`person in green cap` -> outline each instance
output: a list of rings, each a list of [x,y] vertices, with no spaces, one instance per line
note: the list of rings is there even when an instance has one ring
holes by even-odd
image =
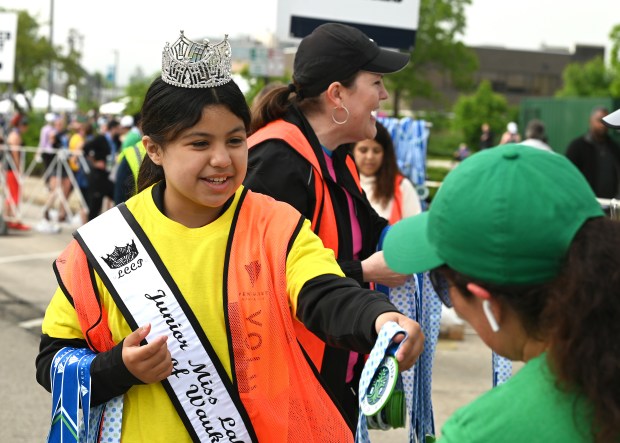
[[[605,216],[585,178],[567,158],[522,145],[510,144],[473,154],[447,176],[428,211],[397,223],[386,236],[384,246],[385,261],[395,272],[414,273],[429,271],[438,293],[448,294],[457,313],[472,325],[484,342],[495,352],[512,360],[526,363],[510,380],[486,393],[451,416],[443,426],[440,442],[618,442],[620,438],[620,350],[617,343],[620,332],[620,225]]]

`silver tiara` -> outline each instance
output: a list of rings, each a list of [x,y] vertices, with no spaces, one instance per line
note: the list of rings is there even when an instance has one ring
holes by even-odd
[[[226,34],[223,41],[212,46],[206,38],[202,43],[193,42],[184,36],[184,31],[180,31],[180,38],[172,45],[166,43],[162,57],[162,80],[170,85],[187,88],[206,88],[219,86],[227,83],[232,79],[231,58],[231,48]]]

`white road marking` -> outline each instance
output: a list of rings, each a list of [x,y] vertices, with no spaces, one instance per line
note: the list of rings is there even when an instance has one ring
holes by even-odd
[[[37,327],[40,327],[42,324],[44,319],[42,318],[36,318],[29,320],[23,321],[18,324],[19,326],[25,329],[29,329]]]
[[[0,257],[0,264],[13,263],[15,262],[26,261],[41,259],[54,259],[58,257],[62,251],[55,252],[51,252],[39,253],[16,255],[12,256]]]

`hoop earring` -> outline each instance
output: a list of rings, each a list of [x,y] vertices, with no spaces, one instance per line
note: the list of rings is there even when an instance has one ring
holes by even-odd
[[[343,105],[341,107],[346,113],[346,119],[345,117],[344,121],[337,121],[334,115],[335,111],[339,109],[339,107],[334,107],[333,111],[331,116],[334,123],[338,125],[342,125],[346,123],[347,123],[349,116],[349,112],[347,108]]]
[[[491,328],[492,331],[496,333],[499,332],[500,328],[497,322],[491,309],[490,301],[488,300],[483,300],[482,305],[483,311]]]

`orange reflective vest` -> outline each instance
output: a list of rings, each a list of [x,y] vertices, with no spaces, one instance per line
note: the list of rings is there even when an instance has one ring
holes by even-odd
[[[285,142],[307,160],[312,166],[314,178],[315,198],[315,206],[311,223],[312,229],[321,239],[325,246],[333,250],[337,259],[338,256],[338,227],[331,197],[316,155],[311,145],[299,128],[295,125],[281,119],[273,121],[250,136],[248,140],[248,148],[250,149],[267,140],[274,139],[279,139]],[[301,344],[319,372],[322,370],[323,360],[325,349],[325,343],[311,332],[307,330],[301,322],[295,321],[295,329]],[[351,157],[347,157],[346,164],[360,191],[362,192],[358,173],[354,161]]]
[[[391,226],[402,219],[403,210],[402,212],[403,199],[401,187],[401,184],[404,178],[401,174],[397,174],[395,178],[394,189],[393,202],[391,211],[389,219],[389,223]]]
[[[230,234],[226,253],[229,257],[225,270],[224,299],[227,303],[227,316],[234,369],[234,380],[259,442],[353,442],[353,435],[344,418],[317,378],[296,340],[286,287],[286,259],[289,245],[299,228],[300,214],[292,207],[279,203],[275,207],[271,197],[246,191],[241,197]],[[59,283],[72,297],[82,330],[89,345],[95,351],[107,350],[112,345],[106,312],[94,290],[92,269],[78,243],[74,240],[56,261]],[[279,229],[272,229],[275,223]]]
[[[267,140],[274,139],[279,139],[285,142],[309,162],[313,169],[315,193],[315,206],[311,223],[312,229],[322,240],[325,246],[333,250],[337,259],[338,253],[338,227],[331,197],[318,160],[312,147],[300,129],[295,125],[280,119],[273,121],[250,136],[248,140],[248,148],[251,149],[255,146]],[[358,188],[362,192],[357,169],[354,161],[349,155],[346,159],[346,164]]]

